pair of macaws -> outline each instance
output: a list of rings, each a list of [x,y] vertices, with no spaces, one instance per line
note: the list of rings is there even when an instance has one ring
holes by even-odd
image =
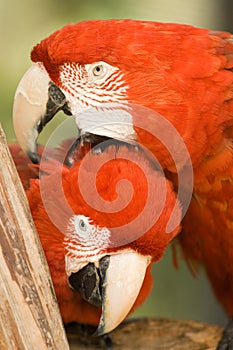
[[[97,334],[103,334],[112,330],[136,307],[144,301],[151,289],[151,264],[161,258],[169,242],[177,235],[184,256],[191,267],[203,263],[216,295],[229,315],[233,315],[233,119],[233,36],[229,33],[212,31],[185,25],[127,20],[97,20],[68,25],[52,34],[33,48],[31,58],[34,64],[23,77],[16,91],[13,114],[15,132],[19,143],[34,164],[41,162],[40,169],[36,166],[28,166],[27,159],[16,146],[11,149],[21,177],[25,184],[32,213],[49,266],[62,316],[65,323],[72,321],[98,325]],[[64,145],[58,151],[37,149],[36,139],[43,128],[59,110],[74,116],[79,132],[79,146],[66,154],[70,146]],[[219,349],[230,349],[233,345],[230,325],[219,345]],[[40,178],[28,182],[30,178],[37,178],[40,171]]]

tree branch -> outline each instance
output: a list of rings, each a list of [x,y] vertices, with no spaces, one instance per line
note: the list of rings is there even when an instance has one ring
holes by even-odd
[[[0,124],[0,236],[1,247],[0,254],[0,298],[1,302],[0,311],[0,349],[7,349],[27,350],[38,349],[57,349],[65,350],[69,348],[62,323],[47,264],[31,216],[26,196],[21,184],[15,167],[7,146],[5,135]]]
[[[215,350],[222,333],[221,327],[201,323],[192,321],[179,321],[164,319],[159,319],[145,318],[143,319],[132,319],[125,322],[118,327],[112,334],[113,350],[172,350]],[[67,332],[71,350],[93,350],[102,348],[106,350],[106,346],[100,347],[100,342],[98,338],[84,336],[80,325],[74,325],[68,328]]]

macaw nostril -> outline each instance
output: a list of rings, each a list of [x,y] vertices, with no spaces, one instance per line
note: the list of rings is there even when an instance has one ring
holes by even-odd
[[[77,272],[71,274],[68,279],[71,287],[76,291],[80,293],[83,299],[87,301],[93,305],[98,307],[102,306],[103,296],[104,292],[103,285],[105,278],[106,271],[108,267],[109,263],[109,256],[104,256],[99,262],[99,267],[97,268],[94,263],[90,263]]]

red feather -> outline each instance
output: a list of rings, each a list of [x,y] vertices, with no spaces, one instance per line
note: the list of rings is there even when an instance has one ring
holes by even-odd
[[[57,160],[54,161],[54,154],[58,159],[63,157],[61,148],[57,151],[52,151],[52,160],[46,159],[45,166],[41,163],[42,173],[40,179],[31,179],[27,194],[33,218],[47,259],[59,305],[64,322],[74,321],[97,325],[99,321],[101,310],[83,300],[79,294],[74,292],[69,286],[65,269],[65,256],[66,252],[64,244],[65,235],[70,216],[70,210],[66,208],[68,204],[72,214],[81,214],[91,218],[94,224],[111,229],[116,229],[111,237],[114,242],[118,242],[120,246],[107,248],[106,253],[129,247],[144,255],[151,255],[153,261],[158,261],[162,256],[169,242],[176,236],[180,229],[179,225],[175,227],[171,233],[166,233],[166,227],[176,202],[176,196],[170,183],[155,169],[153,164],[145,158],[144,154],[138,151],[132,151],[124,146],[117,151],[114,147],[110,147],[103,153],[98,155],[90,153],[80,162],[75,162],[72,168],[65,167]],[[138,223],[132,224],[130,231],[125,230],[123,225],[127,225],[140,215],[148,199],[148,182],[152,183],[152,191],[154,202],[160,202],[163,196],[160,195],[163,181],[165,181],[165,201],[158,219],[154,220],[156,213],[149,208],[141,217],[139,229],[141,233],[140,238],[134,239],[134,235],[138,228]],[[93,208],[90,204],[96,204],[96,198],[91,181],[92,175],[96,175],[95,168],[104,163],[97,173],[96,186],[99,196],[106,201],[106,210],[110,203],[119,198],[122,209],[112,213],[104,213]],[[131,311],[145,300],[152,287],[151,264],[148,269],[139,295]],[[28,173],[22,172],[22,168],[27,169],[28,165],[24,158],[20,157],[19,148],[15,145],[10,147],[15,163],[21,174],[22,179],[26,173],[26,181],[28,185]],[[80,183],[78,177],[81,171],[84,179],[82,190],[91,197],[92,203],[88,204],[80,191]],[[122,187],[120,193],[116,193],[117,185],[122,179],[127,180],[133,187],[133,194],[130,198],[131,190],[127,185]],[[178,223],[180,218],[180,210],[178,206],[175,213],[175,218]],[[147,230],[147,224],[151,219],[152,227]],[[122,157],[115,157],[119,151]],[[130,243],[122,245],[126,240]],[[64,192],[64,198],[59,194]],[[124,207],[129,198],[129,203]],[[124,236],[127,231],[128,237]]]
[[[104,61],[119,68],[127,88],[126,99],[129,103],[147,107],[165,117],[176,129],[184,140],[190,154],[194,170],[194,190],[192,202],[183,223],[183,229],[180,239],[186,258],[196,262],[204,263],[207,271],[217,295],[229,313],[233,315],[233,276],[231,267],[233,258],[232,243],[232,211],[233,153],[232,149],[233,125],[233,37],[230,33],[213,31],[176,24],[125,20],[121,21],[110,20],[108,21],[89,21],[67,26],[56,32],[35,47],[31,55],[33,62],[43,62],[52,80],[62,88],[62,83],[59,78],[59,66],[65,62],[74,62],[82,64]],[[164,146],[147,132],[135,126],[139,143],[153,151],[163,168],[172,172],[176,172],[171,156]],[[175,174],[168,174],[176,185]]]

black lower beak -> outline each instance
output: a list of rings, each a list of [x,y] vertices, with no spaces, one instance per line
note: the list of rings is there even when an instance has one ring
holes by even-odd
[[[56,85],[51,82],[49,83],[48,92],[48,99],[46,107],[46,112],[37,125],[37,130],[39,134],[43,129],[46,124],[53,118],[58,111],[63,110],[65,114],[70,115],[71,115],[71,113],[67,103],[66,98],[64,94]]]
[[[108,266],[109,266],[109,261],[110,257],[105,255],[99,262],[98,268],[94,263],[89,263],[79,271],[71,274],[68,279],[70,285],[75,291],[79,292],[83,299],[95,306],[101,307],[103,302],[104,288],[103,284]]]
[[[63,110],[64,114],[71,115],[65,96],[61,90],[54,84],[51,82],[49,83],[48,94],[48,99],[46,107],[46,112],[45,114],[36,125],[36,131],[38,136],[41,133],[43,129],[50,120],[55,116],[58,111]],[[29,150],[28,149],[27,154],[30,159],[34,164],[38,164],[40,162],[40,158],[37,152],[38,151],[33,151]]]

